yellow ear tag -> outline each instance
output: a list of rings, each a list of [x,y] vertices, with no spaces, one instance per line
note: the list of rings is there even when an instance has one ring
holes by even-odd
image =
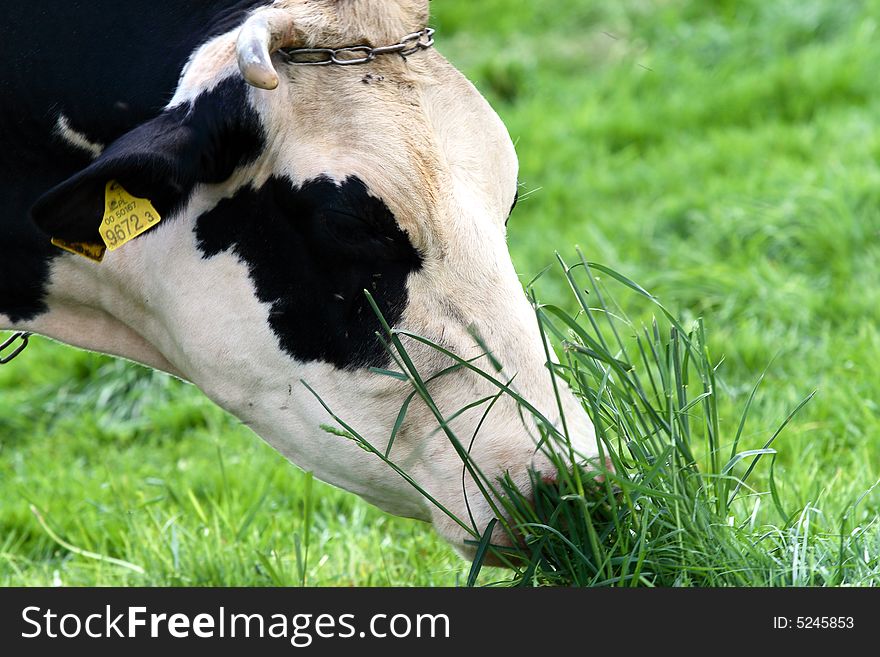
[[[101,236],[108,249],[112,252],[160,222],[162,218],[149,200],[132,196],[117,181],[109,181],[105,189],[105,210],[100,229]]]
[[[56,238],[52,238],[51,243],[60,248],[71,253],[82,256],[99,263],[102,261],[106,249],[104,245],[91,243],[75,242],[69,242]]]

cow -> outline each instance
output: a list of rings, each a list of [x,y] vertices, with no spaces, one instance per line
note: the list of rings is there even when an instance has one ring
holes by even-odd
[[[474,555],[474,541],[496,515],[433,412],[450,417],[448,428],[463,439],[480,470],[492,481],[505,476],[527,491],[536,471],[551,480],[555,472],[532,415],[509,394],[458,413],[469,403],[498,394],[497,386],[468,368],[451,369],[447,351],[472,360],[487,352],[504,368],[498,376],[554,424],[564,419],[574,453],[585,463],[599,454],[592,423],[572,391],[552,381],[545,342],[506,247],[506,223],[517,196],[519,162],[505,126],[476,89],[432,47],[428,0],[141,0],[51,1],[6,6],[8,32],[0,42],[4,69],[0,120],[2,183],[0,279],[0,328],[39,334],[77,347],[129,359],[191,382],[295,464],[393,514],[427,521],[466,557]],[[382,340],[381,314],[388,326],[430,339],[443,350],[403,337],[409,356],[427,384],[436,410],[418,397],[401,416],[413,383],[386,373],[398,369]],[[395,432],[389,458],[418,483],[419,490],[386,463],[326,427],[340,428],[328,408],[384,451]],[[462,527],[426,498],[423,492],[472,526]]]

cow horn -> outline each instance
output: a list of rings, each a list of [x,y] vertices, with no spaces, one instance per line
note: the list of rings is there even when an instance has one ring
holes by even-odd
[[[280,80],[271,61],[271,54],[282,47],[293,45],[294,35],[294,27],[293,20],[289,12],[278,9],[266,9],[253,14],[243,25],[238,36],[236,46],[238,63],[242,76],[250,85],[267,90],[276,89]]]

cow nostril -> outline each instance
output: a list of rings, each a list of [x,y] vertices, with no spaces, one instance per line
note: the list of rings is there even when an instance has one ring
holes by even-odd
[[[595,481],[599,483],[605,483],[605,474],[606,473],[615,473],[615,469],[612,460],[610,456],[606,456],[605,459],[605,473],[599,473],[595,478]]]

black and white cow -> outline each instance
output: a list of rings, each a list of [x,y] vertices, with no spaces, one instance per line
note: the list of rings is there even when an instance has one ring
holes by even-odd
[[[506,249],[506,221],[517,196],[517,158],[503,123],[469,82],[431,48],[408,56],[385,55],[359,66],[298,66],[279,56],[278,48],[392,44],[426,26],[429,0],[117,0],[7,2],[0,48],[4,71],[0,84],[0,328],[32,331],[79,347],[125,357],[191,381],[294,463],[394,514],[432,521],[439,533],[465,553],[468,535],[389,468],[351,442],[321,430],[329,415],[299,381],[306,380],[333,410],[384,449],[410,385],[370,370],[390,363],[374,333],[380,326],[362,290],[370,290],[389,323],[425,336],[468,358],[481,352],[472,334],[478,331],[520,393],[550,418],[560,418],[538,326]],[[469,477],[463,484],[461,460],[425,405],[413,402],[390,456],[444,506],[484,529],[493,513]],[[549,472],[548,458],[536,449],[537,432],[511,398],[495,403],[471,450],[483,472],[528,486],[528,467]],[[49,240],[101,245],[106,188],[112,180],[134,198],[148,200],[162,221],[98,262],[58,249]],[[431,383],[433,398],[446,415],[498,390],[476,375],[458,370]],[[585,460],[597,454],[592,425],[575,398],[565,391],[563,405],[574,446]],[[410,343],[412,357],[426,377],[450,364],[435,351]],[[457,416],[452,424],[459,436],[472,436],[486,405]]]

